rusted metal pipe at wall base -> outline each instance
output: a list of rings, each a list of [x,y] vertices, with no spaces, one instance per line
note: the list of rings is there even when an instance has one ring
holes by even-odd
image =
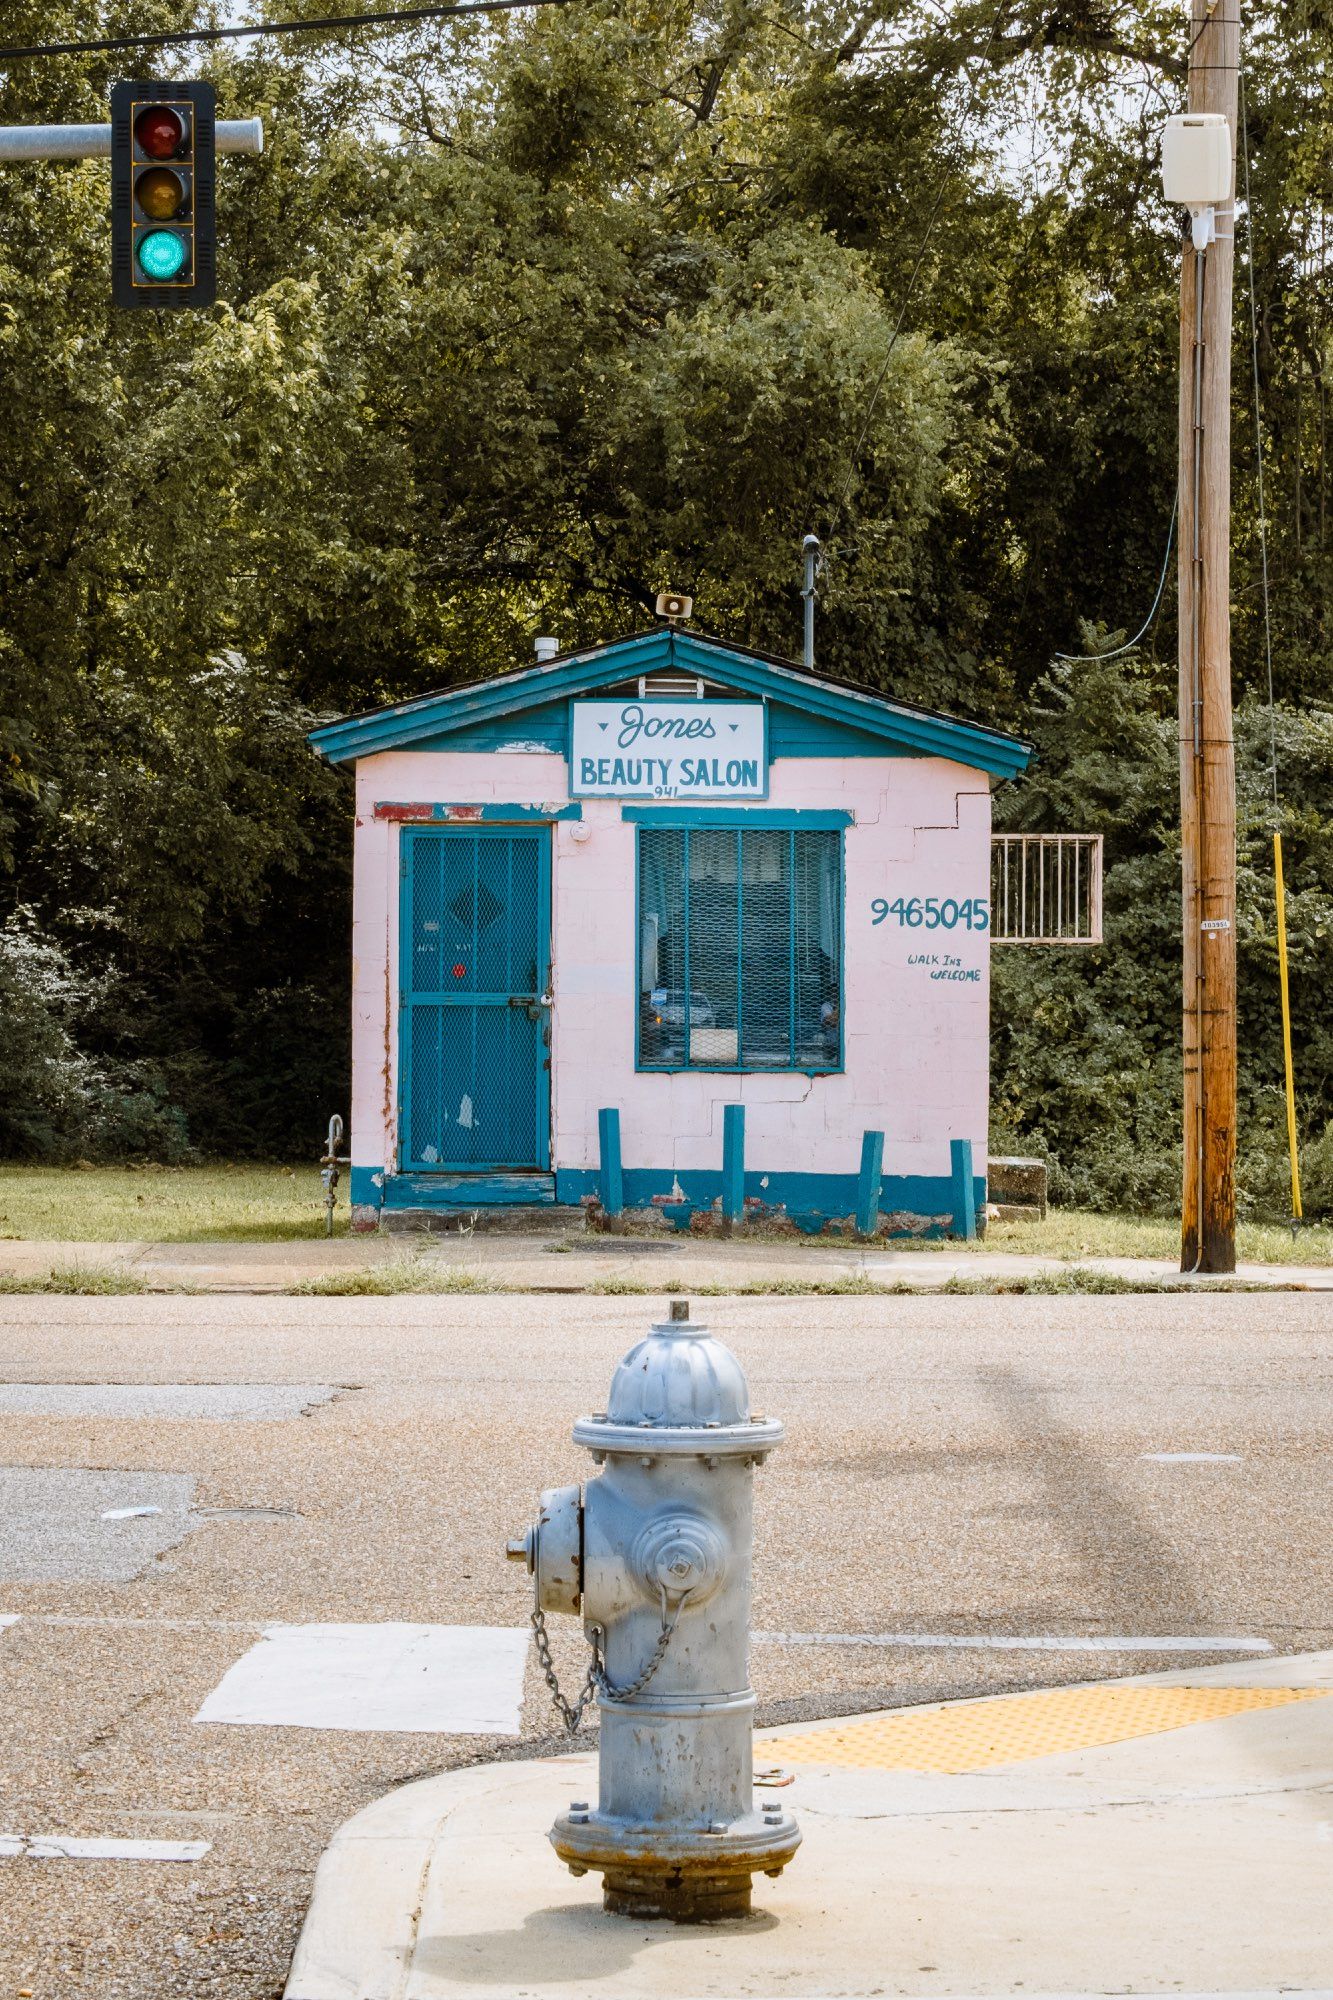
[[[538,1654],[553,1697],[572,1732],[595,1693],[600,1715],[598,1802],[574,1801],[549,1833],[556,1853],[575,1875],[602,1873],[604,1908],[611,1913],[692,1923],[735,1917],[749,1911],[753,1874],[779,1875],[800,1844],[800,1829],[778,1800],[754,1804],[752,1744],[754,1696],[748,1685],[753,1472],[784,1437],[781,1423],[751,1414],[746,1379],[736,1359],[680,1302],[618,1364],[605,1410],[577,1419],[572,1435],[603,1471],[585,1484],[543,1492],[538,1522],[507,1549],[534,1577]],[[551,1663],[544,1615],[581,1612],[593,1655],[584,1689],[575,1702],[561,1695]]]
[[[331,1117],[327,1135],[325,1152],[321,1159],[321,1182],[323,1187],[326,1218],[326,1236],[332,1237],[337,1188],[340,1178],[339,1167],[351,1164],[349,1156],[340,1155],[338,1151],[344,1137],[344,1124],[340,1114],[335,1113]]]

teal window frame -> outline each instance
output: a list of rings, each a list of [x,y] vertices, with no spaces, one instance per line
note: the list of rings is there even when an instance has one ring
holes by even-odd
[[[846,909],[845,830],[853,816],[843,811],[792,811],[787,813],[741,808],[729,814],[723,810],[637,809],[625,807],[621,817],[635,824],[635,929],[634,954],[635,1072],[647,1075],[838,1075],[845,1071],[846,1033]],[[644,832],[668,828],[682,833],[683,901],[686,940],[684,992],[690,993],[688,942],[689,884],[689,837],[692,831],[734,831],[738,841],[738,964],[743,994],[743,851],[740,846],[747,830],[781,831],[789,836],[788,872],[794,908],[788,948],[791,952],[789,1048],[796,1048],[795,893],[794,840],[801,832],[828,831],[836,832],[836,880],[838,1045],[835,1058],[816,1064],[796,1060],[758,1065],[645,1060],[643,1048],[643,858],[642,845]],[[686,999],[683,1040],[688,1057],[691,1007]],[[738,999],[738,1048],[742,1015]]]

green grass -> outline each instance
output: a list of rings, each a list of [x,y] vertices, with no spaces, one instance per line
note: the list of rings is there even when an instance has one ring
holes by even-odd
[[[1196,1290],[1254,1293],[1305,1289],[1299,1285],[1264,1284],[1234,1278],[1158,1279],[1123,1276],[1077,1265],[1062,1269],[1038,1271],[1030,1275],[973,1279],[954,1277],[935,1289],[942,1295],[963,1296],[1030,1296],[1164,1294]],[[891,1291],[921,1295],[926,1288],[894,1285]]]
[[[879,1297],[1089,1295],[1171,1292],[1182,1288],[1172,1281],[1127,1278],[1076,1265],[1017,1277],[953,1277],[937,1287],[890,1279],[886,1268],[884,1283],[864,1274],[820,1278],[761,1277],[733,1282],[662,1283],[625,1276],[593,1280],[565,1295],[658,1297],[680,1291],[697,1297]],[[425,1255],[407,1254],[370,1266],[330,1272],[285,1287],[288,1296],[363,1297],[521,1294],[528,1290]],[[192,1291],[188,1285],[153,1285],[140,1273],[121,1265],[57,1263],[40,1272],[0,1275],[0,1294],[51,1294],[99,1296]],[[1195,1281],[1196,1288],[1220,1291],[1252,1291],[1276,1289],[1225,1279]]]
[[[476,1273],[427,1258],[393,1258],[376,1265],[328,1273],[298,1282],[286,1288],[290,1296],[392,1296],[406,1294],[488,1294],[518,1289]]]
[[[289,1241],[318,1238],[324,1234],[323,1195],[317,1166],[249,1166],[61,1168],[11,1164],[0,1166],[0,1238],[46,1241],[127,1241],[170,1242]],[[348,1231],[347,1179],[344,1172],[335,1225],[339,1235]]]
[[[323,1198],[317,1166],[104,1167],[60,1168],[11,1164],[0,1166],[0,1238],[45,1241],[191,1243],[314,1241],[324,1234]],[[1180,1246],[1176,1219],[1053,1211],[1043,1222],[991,1223],[985,1241],[975,1245],[906,1239],[885,1246],[885,1254],[897,1260],[974,1248],[1070,1261],[1097,1257],[1147,1257],[1175,1261]],[[1237,1232],[1240,1261],[1291,1264],[1333,1264],[1333,1229],[1327,1226],[1303,1230],[1294,1242],[1288,1229],[1245,1222]],[[337,1234],[347,1234],[347,1182],[344,1174],[336,1217]],[[803,1239],[812,1253],[846,1244],[843,1238]],[[329,1278],[331,1291],[347,1290],[346,1280]],[[378,1288],[369,1274],[360,1288],[373,1294]],[[456,1273],[452,1289],[469,1288]]]
[[[590,1281],[579,1290],[592,1295],[671,1295],[677,1293],[690,1296],[881,1296],[893,1287],[862,1274],[850,1274],[825,1280],[779,1277],[739,1280],[733,1283],[695,1282],[689,1279],[666,1283],[616,1276]]]
[[[693,1296],[867,1297],[998,1296],[1041,1296],[1169,1293],[1183,1289],[1177,1281],[1124,1277],[1078,1266],[1014,1277],[950,1278],[940,1285],[916,1284],[899,1280],[879,1282],[869,1276],[855,1275],[824,1281],[780,1278],[739,1281],[733,1284],[697,1283],[665,1288],[667,1295],[675,1289]],[[583,1289],[593,1294],[661,1294],[663,1287],[635,1281],[614,1279],[591,1283]],[[1243,1292],[1300,1289],[1294,1286],[1258,1285],[1235,1279],[1204,1279],[1189,1281],[1200,1289]]]
[[[1179,1221],[1175,1218],[1100,1215],[1085,1212],[1051,1210],[1044,1222],[989,1222],[984,1249],[1062,1259],[1127,1257],[1178,1259],[1180,1248]],[[1294,1241],[1289,1229],[1277,1225],[1242,1222],[1237,1230],[1237,1255],[1240,1262],[1313,1265],[1333,1262],[1333,1229],[1326,1225],[1302,1229]]]
[[[1297,1288],[1259,1285],[1233,1279],[1201,1279],[1185,1285],[1167,1280],[1129,1278],[1077,1266],[1016,1277],[951,1278],[939,1286],[853,1274],[824,1280],[779,1277],[723,1282],[657,1282],[622,1276],[591,1280],[581,1287],[560,1290],[563,1296],[661,1297],[681,1293],[694,1297],[820,1297],[1045,1296],[1165,1293],[1194,1288],[1218,1291],[1267,1291]],[[529,1293],[529,1288],[423,1259],[414,1263],[396,1262],[304,1280],[286,1288],[288,1296],[367,1296]]]
[[[44,1273],[14,1274],[0,1273],[0,1294],[51,1294],[101,1296],[145,1293],[150,1287],[142,1276],[122,1266],[54,1265]]]

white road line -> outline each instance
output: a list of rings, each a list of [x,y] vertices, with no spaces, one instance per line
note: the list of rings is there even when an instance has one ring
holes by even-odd
[[[529,1626],[499,1628],[385,1623],[268,1625],[263,1639],[234,1664],[194,1717],[196,1722],[334,1729],[345,1731],[397,1731],[518,1736]]]
[[[1238,1463],[1243,1462],[1242,1454],[1213,1452],[1159,1452],[1140,1454],[1141,1461],[1167,1464],[1182,1463]]]
[[[1213,1652],[1272,1653],[1275,1647],[1265,1639],[1241,1635],[1199,1635],[1179,1636],[938,1634],[922,1633],[807,1633],[755,1632],[753,1642],[775,1645],[821,1645],[855,1647],[1103,1652]],[[270,1629],[264,1620],[183,1619],[41,1613],[0,1614],[0,1627],[20,1622],[55,1628],[100,1628],[187,1631],[202,1630],[260,1634]],[[525,1628],[457,1628],[465,1630],[518,1631],[527,1640]]]
[[[921,1633],[803,1633],[757,1632],[752,1635],[755,1643],[773,1645],[895,1648],[1004,1650],[1009,1651],[1182,1653],[1215,1652],[1272,1653],[1272,1644],[1263,1638],[1228,1635],[1195,1635],[1183,1636],[939,1634]]]
[[[210,1630],[215,1631],[233,1631],[253,1634],[262,1632],[269,1621],[263,1619],[236,1620],[37,1613],[27,1612],[20,1614],[0,1614],[0,1624],[14,1623],[21,1619],[30,1624],[61,1628],[156,1629],[176,1631]]]
[[[34,1836],[0,1833],[0,1857],[11,1858],[137,1861],[160,1863],[185,1863],[197,1861],[211,1849],[208,1841],[171,1841],[92,1837],[80,1838],[62,1835]]]

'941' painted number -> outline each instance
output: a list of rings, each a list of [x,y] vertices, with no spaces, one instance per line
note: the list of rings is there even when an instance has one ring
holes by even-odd
[[[884,898],[876,898],[871,902],[872,922],[876,926],[892,918],[901,926],[931,930],[942,929],[951,930],[961,925],[972,931],[988,931],[990,919],[988,899],[980,897],[963,899],[927,897],[904,898],[900,896],[891,902]]]

